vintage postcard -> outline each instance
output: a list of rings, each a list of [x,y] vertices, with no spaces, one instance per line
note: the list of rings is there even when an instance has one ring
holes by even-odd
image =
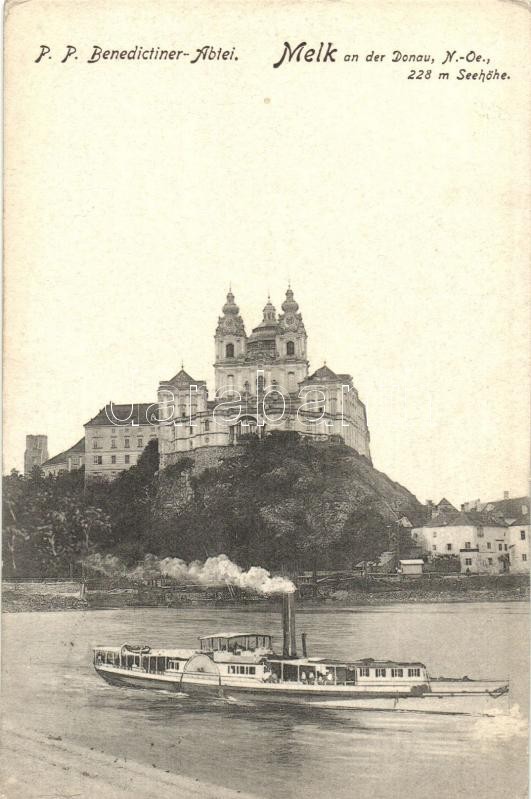
[[[524,799],[528,787],[529,649],[529,228],[531,128],[529,5],[510,1],[321,0],[7,0],[4,13],[4,375],[0,787],[1,799],[321,798]]]

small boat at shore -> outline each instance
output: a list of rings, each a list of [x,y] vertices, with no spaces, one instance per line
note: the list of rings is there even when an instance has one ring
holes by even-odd
[[[99,646],[94,648],[94,666],[97,673],[111,685],[167,690],[192,695],[213,695],[228,701],[245,701],[284,705],[303,705],[329,709],[409,711],[447,714],[496,715],[508,711],[503,698],[508,696],[509,685],[507,680],[474,680],[466,676],[461,678],[431,677],[424,663],[371,659],[337,659],[307,656],[305,635],[303,635],[303,656],[297,656],[293,594],[283,596],[283,654],[276,654],[270,634],[251,632],[222,632],[201,637],[199,649],[158,649],[145,645]]]

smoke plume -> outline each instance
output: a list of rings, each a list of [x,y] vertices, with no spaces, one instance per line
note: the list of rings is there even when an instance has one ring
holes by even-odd
[[[161,576],[168,577],[182,584],[192,584],[202,586],[231,586],[265,595],[295,592],[296,588],[292,581],[280,576],[271,576],[270,572],[262,567],[252,566],[246,571],[232,561],[224,554],[208,558],[204,563],[197,561],[188,564],[178,558],[167,558],[159,559],[152,555],[147,555],[141,563],[130,569],[120,559],[112,555],[94,554],[85,559],[84,563],[86,567],[112,577],[124,577],[138,581],[154,579]]]

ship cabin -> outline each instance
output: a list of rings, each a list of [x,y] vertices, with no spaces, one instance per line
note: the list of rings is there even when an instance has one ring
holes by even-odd
[[[272,636],[267,634],[263,634],[235,632],[228,632],[207,636],[199,637],[201,653],[219,653],[223,652],[233,655],[244,653],[268,654],[272,652]]]
[[[288,659],[277,657],[267,659],[271,672],[270,682],[293,682],[311,685],[348,686],[382,687],[386,686],[407,687],[427,683],[429,679],[425,665],[421,663],[386,661],[377,661],[369,659],[348,663],[329,659],[313,658],[294,658]]]
[[[132,646],[125,644],[120,647],[97,647],[93,649],[94,666],[125,670],[157,674],[180,672],[189,658],[194,654],[194,650],[176,649],[153,649],[148,646]]]

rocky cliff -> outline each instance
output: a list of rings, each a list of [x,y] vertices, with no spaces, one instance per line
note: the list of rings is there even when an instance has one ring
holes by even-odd
[[[223,552],[243,565],[254,562],[271,567],[290,562],[299,567],[349,567],[357,560],[374,556],[387,547],[389,531],[398,516],[406,516],[413,525],[422,522],[423,512],[420,503],[407,489],[372,467],[368,460],[340,443],[314,442],[279,433],[260,442],[252,440],[238,447],[200,450],[159,473],[157,494],[154,505],[159,552],[170,550],[181,557],[202,557]]]

